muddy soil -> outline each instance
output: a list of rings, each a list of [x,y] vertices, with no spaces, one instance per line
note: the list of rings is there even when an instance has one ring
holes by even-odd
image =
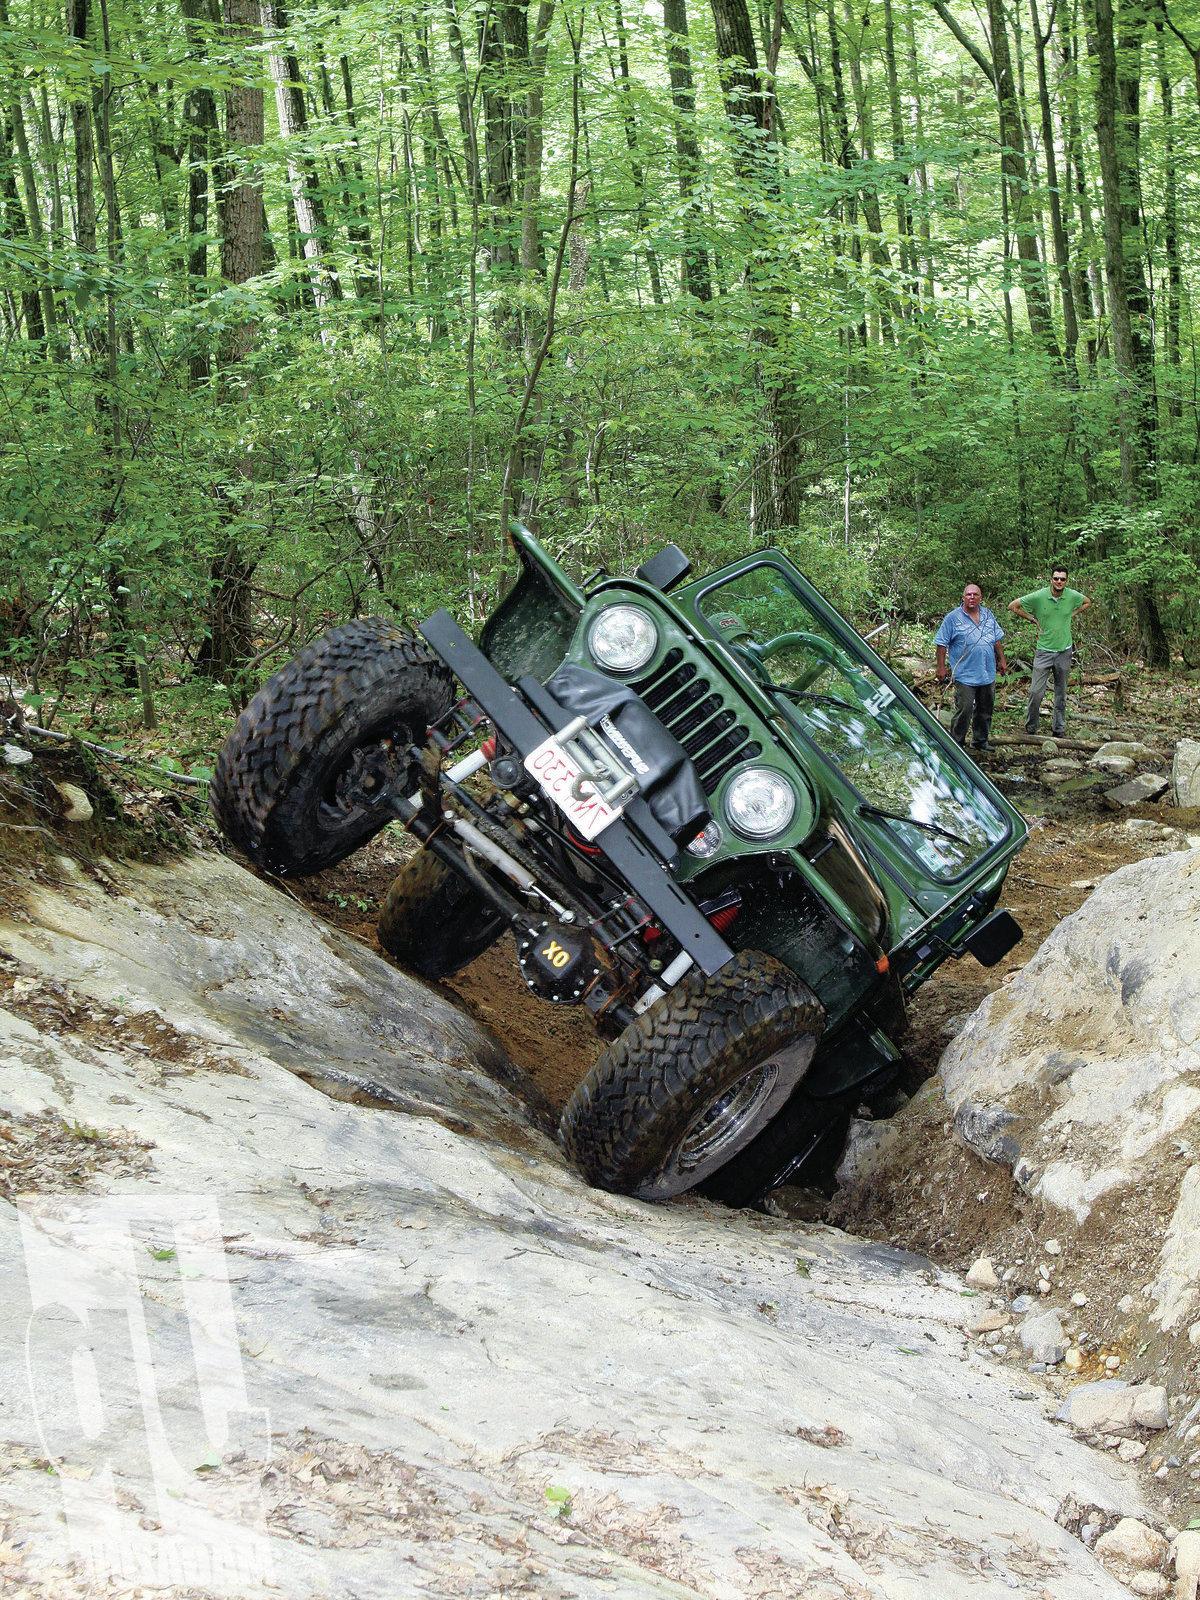
[[[985,970],[970,958],[946,963],[912,1000],[903,1047],[911,1087],[932,1074],[945,1045],[986,994],[1019,970],[1062,918],[1077,910],[1101,877],[1164,846],[1124,826],[1131,816],[1197,832],[1200,819],[1167,806],[1146,806],[1118,815],[1104,808],[1100,790],[1086,789],[1065,794],[1044,789],[1038,777],[1041,750],[998,753],[988,758],[992,774],[1018,806],[1029,811],[1030,841],[1011,869],[1002,900],[1025,929],[1024,941],[997,967]],[[599,1051],[597,1039],[586,1012],[541,1001],[526,988],[518,973],[508,936],[444,985],[474,1017],[496,1035],[515,1064],[525,1070],[555,1107],[560,1109]],[[325,919],[376,947],[376,912],[400,863],[413,847],[403,833],[390,830],[340,866],[291,889]]]

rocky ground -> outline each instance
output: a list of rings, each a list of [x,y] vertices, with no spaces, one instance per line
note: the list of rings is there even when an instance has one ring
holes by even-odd
[[[154,862],[116,858],[109,799],[78,773],[92,817],[65,823],[70,799],[29,774],[4,784],[0,854],[0,1174],[0,1249],[6,1258],[0,1560],[7,1593],[43,1597],[151,1594],[658,1596],[905,1600],[1003,1594],[1062,1600],[1161,1592],[1178,1529],[1119,1452],[1090,1449],[1059,1411],[1058,1380],[990,1349],[981,1321],[1014,1315],[1008,1297],[916,1256],[827,1225],[688,1202],[658,1208],[586,1190],[544,1134],[545,1103],[459,1003],[411,980],[219,854],[191,850],[187,824],[159,828]],[[1120,1433],[1157,1438],[1162,1406],[1144,1389]]]

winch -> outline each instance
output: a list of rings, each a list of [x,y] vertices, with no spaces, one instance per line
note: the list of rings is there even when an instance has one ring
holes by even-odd
[[[518,964],[525,982],[535,994],[558,1004],[578,1004],[601,974],[590,932],[553,920],[545,920],[524,925],[518,943]]]

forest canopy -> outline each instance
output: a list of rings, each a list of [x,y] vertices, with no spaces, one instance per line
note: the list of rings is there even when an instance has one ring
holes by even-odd
[[[1200,141],[1200,3],[1190,0],[529,0],[341,0],[66,0],[0,0],[0,402],[0,661],[34,683],[140,684],[147,711],[161,681],[208,680],[238,698],[322,626],[365,611],[417,618],[440,604],[479,621],[512,571],[503,529],[518,514],[577,572],[629,566],[672,538],[704,569],[758,545],[779,544],[852,615],[927,620],[976,580],[994,605],[1039,583],[1057,558],[1092,592],[1112,649],[1198,665],[1200,409],[1192,287]]]

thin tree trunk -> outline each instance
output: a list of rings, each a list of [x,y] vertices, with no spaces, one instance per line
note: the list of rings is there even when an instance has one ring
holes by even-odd
[[[772,239],[762,248],[748,251],[747,286],[754,309],[759,378],[766,409],[766,435],[756,471],[763,491],[755,496],[754,529],[756,534],[799,523],[802,493],[800,435],[794,382],[784,344],[791,325],[791,297],[780,287],[773,257],[778,245]],[[752,233],[758,230],[757,216],[770,211],[780,185],[773,150],[764,138],[773,125],[770,86],[761,78],[746,0],[711,0],[719,56],[721,84],[732,139],[734,168],[745,192],[745,226]]]
[[[1166,412],[1170,421],[1179,421],[1182,415],[1180,334],[1181,329],[1182,278],[1179,238],[1173,86],[1167,63],[1163,24],[1161,17],[1156,20],[1157,61],[1163,120],[1163,247],[1167,265],[1167,282],[1164,313],[1158,320],[1164,328],[1164,354],[1167,371],[1166,384]]]
[[[199,83],[190,88],[184,100],[183,121],[186,144],[187,176],[186,234],[187,240],[187,299],[194,304],[205,295],[208,269],[208,244],[210,171],[219,157],[219,130],[215,95],[207,85]],[[207,59],[205,32],[220,20],[213,0],[180,0],[189,56],[198,65]],[[189,358],[189,380],[194,387],[206,382],[210,376],[211,352],[206,329],[194,327]]]
[[[277,116],[285,147],[289,191],[295,212],[300,253],[309,264],[311,292],[318,312],[329,302],[341,298],[340,279],[327,258],[329,232],[319,179],[304,145],[307,128],[307,111],[297,57],[281,48],[280,39],[289,22],[282,0],[260,0],[261,25],[268,38],[267,58],[274,87]]]
[[[261,167],[255,154],[264,140],[264,108],[262,87],[254,80],[231,84],[226,93],[225,164],[220,192],[221,270],[224,281],[233,286],[245,285],[261,273],[263,265],[264,211]],[[226,496],[226,530],[212,564],[207,640],[198,664],[232,686],[252,652],[250,584],[256,565],[235,528],[242,504],[253,493],[254,457],[247,451],[240,452],[234,466],[238,481],[234,494]],[[253,69],[261,34],[258,0],[225,0],[224,15],[227,42],[240,50],[247,77]],[[248,358],[256,340],[256,323],[249,317],[227,328],[221,353],[223,373],[228,381]],[[223,403],[229,412],[238,408],[245,390],[225,381]]]
[[[1094,40],[1097,67],[1095,93],[1097,142],[1103,194],[1105,268],[1118,390],[1120,467],[1122,498],[1130,510],[1140,505],[1150,464],[1147,452],[1154,438],[1148,420],[1151,393],[1145,366],[1149,348],[1135,336],[1129,293],[1128,247],[1125,235],[1128,205],[1122,191],[1123,166],[1127,171],[1128,157],[1122,157],[1118,116],[1121,94],[1112,0],[1093,0]],[[1133,593],[1143,651],[1149,666],[1169,666],[1169,647],[1151,586],[1141,583]]]
[[[930,308],[934,305],[936,295],[932,235],[932,189],[927,165],[923,158],[916,166],[915,173],[921,202],[918,220],[918,226],[924,255],[926,296]],[[909,77],[909,119],[914,143],[918,149],[923,149],[925,141],[922,102],[920,92],[921,75],[917,52],[913,12],[915,8],[911,0],[907,10],[906,42]]]
[[[892,155],[898,176],[895,194],[896,219],[900,258],[908,280],[908,304],[913,310],[919,307],[919,273],[908,193],[910,183],[896,60],[895,27],[892,0],[883,0],[883,54],[889,113]]]
[[[627,32],[620,0],[612,0],[617,41],[622,114],[626,144],[630,159],[630,168],[636,199],[636,225],[639,236],[644,236],[647,224],[647,209],[645,168],[641,156],[636,121],[630,98],[631,84]],[[657,305],[664,303],[657,256],[650,244],[644,243],[643,248],[646,259],[653,301]]]
[[[1082,254],[1087,263],[1086,277],[1088,293],[1086,301],[1082,293],[1082,273],[1076,272],[1076,307],[1090,303],[1092,329],[1087,341],[1088,365],[1094,370],[1099,357],[1106,349],[1105,323],[1106,309],[1101,266],[1098,260],[1085,170],[1078,95],[1078,63],[1074,11],[1077,0],[1066,0],[1060,6],[1058,15],[1061,44],[1061,61],[1060,92],[1066,107],[1066,159],[1071,175],[1073,195],[1079,218]]]
[[[19,77],[14,74],[9,77],[8,98],[10,136],[15,148],[24,198],[25,220],[39,265],[40,282],[41,319],[46,332],[48,343],[58,359],[65,359],[67,352],[59,334],[58,310],[49,270],[50,263],[34,166],[30,151]],[[9,20],[6,0],[0,0],[0,26],[8,28]]]
[[[375,284],[370,226],[364,199],[365,185],[353,99],[352,82],[348,58],[342,55],[339,65],[344,94],[344,114],[339,116],[330,70],[324,58],[319,64],[319,80],[323,113],[329,124],[338,126],[343,120],[350,133],[351,153],[349,159],[335,147],[334,160],[339,179],[343,224],[353,260],[354,283],[358,299],[369,306],[375,296]],[[430,77],[426,55],[424,69],[426,77]]]
[[[667,40],[667,57],[672,103],[678,186],[684,211],[682,270],[683,290],[704,303],[712,300],[712,288],[707,250],[698,236],[702,212],[697,196],[701,171],[701,155],[695,129],[696,107],[689,42],[686,0],[663,0],[663,17]]]
[[[525,152],[523,180],[520,259],[523,272],[531,277],[544,277],[545,267],[539,221],[543,156],[545,75],[550,26],[554,12],[554,0],[540,0],[531,50],[531,63],[525,126]]]
[[[12,145],[12,126],[9,114],[0,115],[0,214],[3,218],[3,231],[17,244],[18,258],[29,247],[30,233],[15,178]],[[42,344],[45,339],[45,326],[36,269],[30,263],[23,272],[20,293],[20,318],[27,339],[32,343]]]
[[[1028,0],[1035,52],[1041,128],[1054,253],[1059,283],[1064,329],[1064,363],[1073,387],[1079,386],[1076,359],[1079,333],[1070,268],[1069,250],[1062,208],[1055,145],[1055,138],[1046,65],[1046,50],[1050,36],[1049,30],[1043,35],[1036,0]]]
[[[1061,359],[1055,336],[1038,242],[1025,142],[1009,44],[1007,20],[1001,0],[988,0],[987,8],[992,45],[993,82],[996,93],[1002,150],[1001,167],[1009,197],[1010,227],[1016,241],[1030,329],[1038,343],[1057,359]]]

